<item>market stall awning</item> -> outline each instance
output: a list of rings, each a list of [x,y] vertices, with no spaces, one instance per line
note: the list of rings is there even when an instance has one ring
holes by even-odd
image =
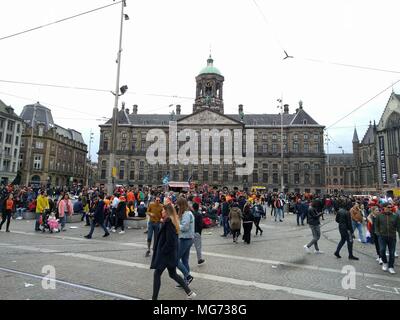
[[[169,182],[168,186],[174,188],[190,188],[190,186],[188,182],[176,182],[170,181],[172,182]]]

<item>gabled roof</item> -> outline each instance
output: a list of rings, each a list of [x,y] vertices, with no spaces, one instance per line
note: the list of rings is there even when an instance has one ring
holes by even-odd
[[[0,102],[0,114],[6,117],[11,118],[15,120],[23,121],[22,120],[16,113],[15,113],[13,108],[11,106],[7,106],[1,99]]]
[[[318,125],[318,124],[303,108],[299,108],[295,116],[290,124],[293,125],[305,125],[303,124],[310,125]]]

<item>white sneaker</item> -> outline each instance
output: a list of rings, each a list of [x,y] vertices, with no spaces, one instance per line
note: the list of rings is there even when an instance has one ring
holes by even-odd
[[[376,261],[379,262],[380,260],[379,256],[378,258],[377,256]]]
[[[194,292],[192,292],[188,295],[187,296],[187,300],[192,300],[198,295]]]
[[[395,258],[398,258],[399,256],[397,252],[394,253]]]
[[[125,234],[125,231],[120,231],[119,234]]]
[[[358,239],[358,242],[362,242],[362,240],[360,239]]]
[[[314,250],[314,253],[317,254],[324,254],[324,252],[320,250]]]
[[[15,219],[17,220],[22,220],[24,218],[20,216]]]
[[[387,270],[388,272],[388,264],[386,263],[385,262],[382,266],[382,270],[386,272]]]
[[[111,232],[115,233],[117,231],[114,229],[115,228],[111,229]]]
[[[393,268],[389,268],[388,270],[390,274],[396,274],[395,270]]]
[[[304,249],[306,253],[311,253],[310,248],[307,247],[307,245],[304,245]]]
[[[379,265],[383,265],[383,262],[381,258],[379,258]]]

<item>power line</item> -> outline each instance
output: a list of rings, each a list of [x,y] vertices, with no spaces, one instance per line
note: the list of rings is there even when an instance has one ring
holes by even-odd
[[[94,88],[87,87],[71,86],[56,84],[41,83],[21,81],[11,80],[0,79],[0,82],[6,83],[26,85],[57,88],[66,89],[79,90],[90,91],[110,93],[111,91],[106,89]],[[176,95],[170,95],[154,93],[143,93],[129,92],[129,91],[125,93],[127,94],[134,95],[139,95],[152,96],[168,98],[174,98],[187,99],[194,100],[194,97],[188,97]]]
[[[354,109],[349,113],[338,120],[331,125],[326,128],[327,129],[331,128],[352,114],[357,111],[370,102],[386,91],[391,88],[396,84],[400,82],[400,80],[397,80],[397,81],[384,89],[374,96],[363,103],[359,106]]]
[[[100,10],[104,9],[108,7],[113,6],[122,2],[123,1],[119,1],[111,4],[100,7],[84,12],[65,18],[52,22],[39,26],[32,28],[16,33],[10,35],[4,36],[0,38],[0,41],[23,34],[36,30],[52,25],[69,20],[84,15]]]
[[[65,107],[58,106],[54,104],[48,102],[42,101],[45,104],[53,107],[57,109],[69,110],[78,113],[93,116],[93,113],[88,113],[74,109]],[[0,92],[0,94],[17,98],[29,101],[35,101],[35,99],[27,97],[21,96],[3,92]],[[108,120],[110,118],[106,117],[100,117]]]
[[[374,67],[362,66],[358,65],[341,63],[328,61],[324,60],[309,58],[301,58],[308,61],[320,63],[324,63],[341,66],[346,67],[361,69],[368,70],[377,71],[382,72],[399,74],[400,72],[400,71],[385,69],[378,68]]]

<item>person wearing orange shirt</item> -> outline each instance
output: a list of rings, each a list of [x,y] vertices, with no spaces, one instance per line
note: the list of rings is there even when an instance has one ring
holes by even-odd
[[[2,227],[6,220],[7,220],[6,228],[6,232],[10,232],[9,229],[12,214],[15,210],[15,207],[13,199],[13,195],[14,194],[10,193],[4,203],[2,216],[2,220],[0,224],[0,229],[1,231]]]

